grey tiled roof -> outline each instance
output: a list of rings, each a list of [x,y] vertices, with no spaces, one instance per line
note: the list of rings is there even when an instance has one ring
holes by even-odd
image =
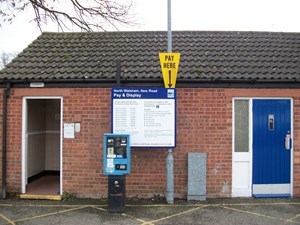
[[[96,33],[43,33],[4,69],[0,73],[0,80],[68,80],[85,79],[102,80],[115,78],[116,70],[116,59],[122,59],[122,79],[131,79],[137,81],[162,78],[158,53],[167,51],[167,32],[98,32]],[[297,81],[300,77],[300,33],[250,32],[227,32],[179,31],[173,33],[173,52],[180,52],[181,56],[177,82],[189,80],[196,82],[208,80],[213,81],[221,80],[235,81],[263,80],[280,81]]]

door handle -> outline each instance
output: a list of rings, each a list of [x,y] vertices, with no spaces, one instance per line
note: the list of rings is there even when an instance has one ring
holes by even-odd
[[[291,148],[291,135],[289,131],[288,131],[285,137],[285,148],[286,150],[290,150]]]

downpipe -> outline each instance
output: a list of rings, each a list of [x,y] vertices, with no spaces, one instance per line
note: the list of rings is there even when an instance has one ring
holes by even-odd
[[[6,89],[4,90],[3,95],[3,114],[2,120],[3,118],[2,127],[2,199],[6,199],[7,195],[6,187],[6,183],[7,165],[7,144],[6,146],[7,138],[7,101],[9,97],[9,92],[11,87],[10,83],[7,83]]]

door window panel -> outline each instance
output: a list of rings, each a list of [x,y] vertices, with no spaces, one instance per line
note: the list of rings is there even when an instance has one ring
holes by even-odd
[[[234,151],[237,152],[249,152],[249,100],[235,100],[234,118],[235,122],[234,127],[235,125],[235,135],[234,140],[235,146]]]

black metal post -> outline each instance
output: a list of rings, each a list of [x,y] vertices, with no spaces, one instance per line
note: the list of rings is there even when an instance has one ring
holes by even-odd
[[[118,59],[116,61],[116,87],[121,87],[121,61],[122,60]]]

